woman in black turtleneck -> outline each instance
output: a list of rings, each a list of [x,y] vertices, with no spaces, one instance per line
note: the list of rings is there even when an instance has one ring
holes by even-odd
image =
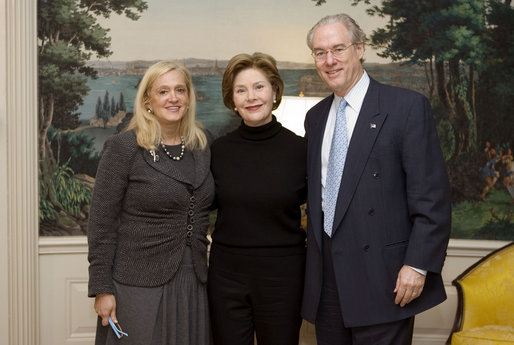
[[[231,59],[223,76],[222,88],[224,103],[229,109],[233,109],[242,119],[240,128],[216,140],[212,146],[212,171],[215,183],[218,212],[211,251],[208,281],[208,294],[214,345],[253,345],[255,335],[259,344],[297,345],[301,323],[300,311],[303,286],[305,258],[305,233],[300,226],[301,211],[299,206],[306,201],[306,141],[278,123],[272,112],[280,103],[284,86],[273,58],[265,53],[239,54]]]

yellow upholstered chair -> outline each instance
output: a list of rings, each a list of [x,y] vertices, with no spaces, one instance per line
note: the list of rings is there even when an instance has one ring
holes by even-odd
[[[477,262],[455,279],[452,283],[457,288],[458,296],[458,303],[457,312],[452,332],[446,344],[455,345],[479,345],[514,344],[514,242],[491,253]]]

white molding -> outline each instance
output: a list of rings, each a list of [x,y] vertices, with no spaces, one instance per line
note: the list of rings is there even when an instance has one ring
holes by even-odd
[[[5,171],[1,181],[5,188],[6,199],[0,199],[1,208],[6,210],[2,222],[2,238],[6,238],[7,256],[7,274],[2,274],[1,279],[7,279],[8,315],[6,334],[8,334],[7,343],[11,345],[39,345],[39,295],[38,268],[38,189],[37,98],[37,1],[6,0],[2,2],[2,22],[5,27],[5,37],[3,31],[1,36],[2,66],[2,89],[6,96],[0,133],[6,141],[1,145],[2,151],[1,156]]]
[[[10,321],[9,308],[9,256],[7,207],[9,198],[7,192],[8,181],[7,166],[7,103],[4,98],[7,94],[7,56],[6,52],[7,44],[7,10],[7,5],[4,1],[0,1],[0,99],[0,344],[9,344]]]
[[[48,237],[39,237],[39,255],[62,254],[87,254],[88,250],[87,243],[87,238],[84,236],[52,236]]]
[[[447,256],[452,257],[482,257],[486,255],[492,251],[507,245],[511,241],[503,241],[481,240],[452,239],[450,239],[447,252]]]
[[[66,315],[65,332],[65,336],[68,341],[73,340],[91,341],[95,339],[96,329],[96,323],[87,324],[88,319],[84,316],[89,314],[87,310],[92,311],[92,306],[87,303],[94,300],[91,299],[84,299],[80,297],[88,294],[88,278],[83,279],[66,279],[65,298],[65,311]],[[96,317],[92,320],[96,321]]]
[[[445,344],[445,343],[448,338],[448,334],[444,333],[445,334],[441,334],[440,330],[434,330],[434,333],[417,333],[415,330],[413,337],[413,345],[440,345]]]
[[[39,253],[42,255],[46,254],[71,253],[87,253],[87,236],[47,236],[39,238]],[[448,247],[448,256],[480,256],[484,252],[488,253],[503,246],[507,245],[510,241],[473,240],[462,239],[450,239]]]

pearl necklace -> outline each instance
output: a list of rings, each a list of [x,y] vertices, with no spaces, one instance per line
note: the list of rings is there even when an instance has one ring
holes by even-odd
[[[179,156],[174,156],[170,153],[167,150],[165,145],[161,139],[161,141],[160,143],[164,151],[168,157],[175,161],[179,161],[183,158],[185,149],[185,144],[184,137],[182,136],[180,137],[181,141],[181,152]]]

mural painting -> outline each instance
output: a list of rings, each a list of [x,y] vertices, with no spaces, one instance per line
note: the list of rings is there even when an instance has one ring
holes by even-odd
[[[260,51],[273,55],[277,60],[287,96],[323,97],[331,93],[318,78],[305,41],[306,32],[320,17],[344,11],[354,17],[368,35],[365,68],[370,75],[379,81],[416,90],[426,95],[431,101],[451,181],[453,210],[452,238],[503,240],[514,240],[514,166],[512,153],[514,121],[510,107],[514,98],[514,9],[511,1],[457,0],[438,0],[414,3],[408,0],[373,1],[369,0],[266,0],[253,4],[222,0],[212,3],[205,0],[192,1],[160,0],[91,1],[81,0],[38,0],[39,74],[39,132],[40,236],[83,235],[87,234],[87,217],[97,166],[105,138],[124,129],[130,118],[138,83],[147,67],[158,60],[178,60],[192,72],[198,100],[197,117],[216,137],[237,127],[240,120],[224,107],[221,97],[221,78],[228,59],[238,53]]]

